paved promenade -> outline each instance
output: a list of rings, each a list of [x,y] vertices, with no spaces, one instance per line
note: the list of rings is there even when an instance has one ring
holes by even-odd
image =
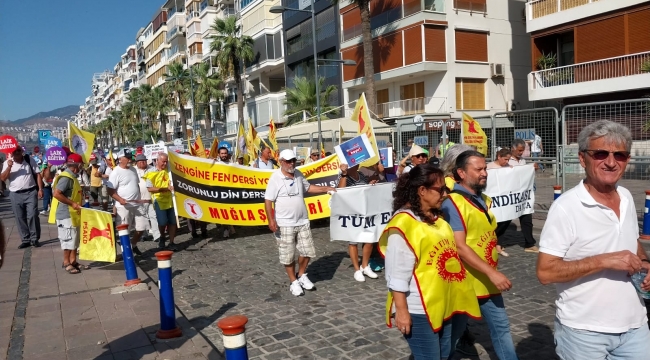
[[[317,256],[307,269],[317,289],[300,297],[291,296],[283,268],[278,264],[275,240],[266,228],[238,228],[235,237],[223,240],[213,225],[209,226],[211,236],[207,239],[191,239],[185,228],[178,239],[180,249],[172,259],[178,324],[183,328],[184,338],[172,341],[155,340],[159,317],[155,242],[145,242],[139,246],[145,253],[139,263],[139,275],[151,289],[135,292],[111,295],[111,290],[124,283],[124,271],[121,263],[94,268],[79,275],[66,274],[61,267],[61,253],[54,227],[43,223],[42,247],[17,251],[19,241],[7,198],[0,198],[0,211],[8,236],[7,260],[0,273],[0,359],[220,359],[224,349],[216,321],[228,315],[241,314],[248,316],[248,348],[251,359],[409,359],[409,347],[396,329],[389,329],[382,322],[386,288],[382,272],[379,279],[358,283],[352,278],[353,270],[347,252],[347,242],[330,242],[327,221],[313,222]],[[513,337],[521,360],[555,359],[553,348],[554,287],[540,285],[535,276],[536,255],[523,252],[521,235],[514,221],[507,233],[509,258],[500,258],[500,269],[513,281],[513,290],[504,294]],[[470,321],[470,329],[477,337],[481,360],[495,359],[485,323]],[[536,219],[534,233],[537,240],[544,221]],[[644,185],[639,183],[637,189],[629,188],[637,195]],[[457,355],[454,359],[477,359]]]

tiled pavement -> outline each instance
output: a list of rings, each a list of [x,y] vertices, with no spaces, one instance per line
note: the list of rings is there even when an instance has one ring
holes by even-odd
[[[285,273],[278,263],[275,242],[265,228],[239,228],[235,238],[222,239],[212,224],[208,240],[191,239],[187,233],[179,236],[180,249],[172,259],[178,324],[182,325],[186,337],[176,342],[158,342],[152,337],[158,326],[157,275],[154,243],[148,242],[140,245],[146,256],[139,262],[141,279],[152,278],[151,291],[110,296],[108,288],[124,283],[124,272],[119,264],[87,271],[80,275],[67,275],[60,267],[60,252],[56,239],[55,229],[44,227],[44,247],[26,251],[14,249],[19,244],[10,218],[5,221],[9,237],[7,260],[0,273],[0,359],[53,359],[128,359],[219,358],[223,350],[220,332],[215,325],[218,319],[231,314],[244,314],[250,318],[247,334],[250,359],[409,359],[408,346],[396,330],[384,327],[382,317],[386,290],[382,273],[379,279],[358,283],[354,281],[346,243],[329,241],[327,222],[313,223],[317,254],[307,271],[318,289],[296,299],[289,292]],[[554,359],[552,336],[555,291],[553,287],[540,285],[535,276],[535,255],[524,253],[520,246],[522,240],[515,223],[508,232],[509,258],[501,258],[500,268],[513,282],[513,290],[504,295],[517,351],[521,359]],[[477,337],[481,360],[496,359],[484,323],[470,321],[470,329]],[[643,183],[635,181],[634,186],[626,185],[637,197],[637,208],[643,203]],[[0,199],[0,218],[7,219],[12,215],[7,210],[8,199]],[[535,220],[535,238],[543,225],[543,220]],[[26,312],[20,308],[21,296],[27,296]],[[30,262],[30,278],[25,278],[25,265]],[[23,285],[18,285],[23,268]],[[455,359],[467,359],[458,354]]]

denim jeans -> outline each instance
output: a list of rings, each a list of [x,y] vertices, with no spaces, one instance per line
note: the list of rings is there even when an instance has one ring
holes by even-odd
[[[52,190],[51,186],[44,186],[43,189],[43,197],[42,201],[43,205],[43,211],[47,211],[49,209],[53,195],[52,194]]]
[[[467,315],[461,314],[454,315],[452,318],[444,322],[442,327],[437,333],[433,331],[426,315],[420,314],[411,314],[412,325],[410,334],[404,336],[411,350],[414,360],[439,360],[452,358],[456,344],[465,329],[467,322]]]
[[[630,330],[624,333],[603,333],[585,330],[576,329],[562,325],[556,318],[555,323],[555,336],[556,352],[560,359],[565,360],[638,360],[645,360],[650,359],[650,331],[647,326],[642,326],[638,328]]]
[[[541,152],[531,152],[531,157],[533,158],[537,158],[541,156]],[[544,166],[541,162],[537,164],[539,168],[540,169],[544,170]]]
[[[493,346],[497,355],[500,360],[518,360],[510,331],[510,327],[503,300],[502,295],[497,295],[489,298],[479,299],[479,305],[482,316],[488,326]]]

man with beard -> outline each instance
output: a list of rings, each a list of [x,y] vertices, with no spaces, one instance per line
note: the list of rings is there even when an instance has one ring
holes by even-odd
[[[224,163],[229,163],[229,153],[227,148],[225,147],[220,147],[218,150],[218,161]]]
[[[280,163],[280,168],[274,171],[269,179],[265,194],[265,208],[268,220],[268,226],[275,235],[279,249],[280,263],[284,266],[291,283],[290,290],[294,296],[304,295],[303,289],[312,290],[314,286],[307,276],[306,269],[310,259],[315,256],[315,253],[308,214],[304,200],[305,193],[320,194],[337,190],[333,187],[312,185],[308,182],[300,171],[295,169],[296,155],[292,150],[286,149],[281,152],[279,157]],[[297,247],[299,254],[299,269],[297,274],[295,271],[295,251]]]
[[[496,234],[497,220],[490,210],[492,199],[483,193],[487,183],[486,161],[482,154],[476,151],[468,150],[458,156],[452,173],[457,182],[448,199],[444,201],[442,208],[445,218],[452,227],[459,255],[467,270],[467,275],[473,283],[483,319],[487,322],[495,352],[500,360],[518,359],[510,331],[509,322],[505,309],[501,291],[508,291],[512,286],[510,280],[497,270],[498,256],[496,249],[497,239]]]

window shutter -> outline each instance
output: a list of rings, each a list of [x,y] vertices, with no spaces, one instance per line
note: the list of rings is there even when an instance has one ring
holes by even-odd
[[[463,30],[455,30],[456,56],[456,60],[487,62],[488,60],[488,56],[487,33]]]
[[[650,9],[634,12],[628,14],[628,26],[629,54],[633,54],[637,53],[650,51]]]
[[[456,109],[458,110],[463,109],[462,102],[462,80],[458,78],[456,80]]]
[[[445,32],[445,28],[440,26],[430,26],[424,25],[425,43],[424,42],[425,50],[426,61],[446,62],[446,49]]]
[[[620,56],[625,55],[625,38],[624,15],[619,16],[577,26],[575,29],[577,42],[576,40],[575,59],[576,63],[580,63]]]
[[[482,79],[456,79],[456,106],[457,110],[486,110],[485,101],[485,84],[486,80]]]

